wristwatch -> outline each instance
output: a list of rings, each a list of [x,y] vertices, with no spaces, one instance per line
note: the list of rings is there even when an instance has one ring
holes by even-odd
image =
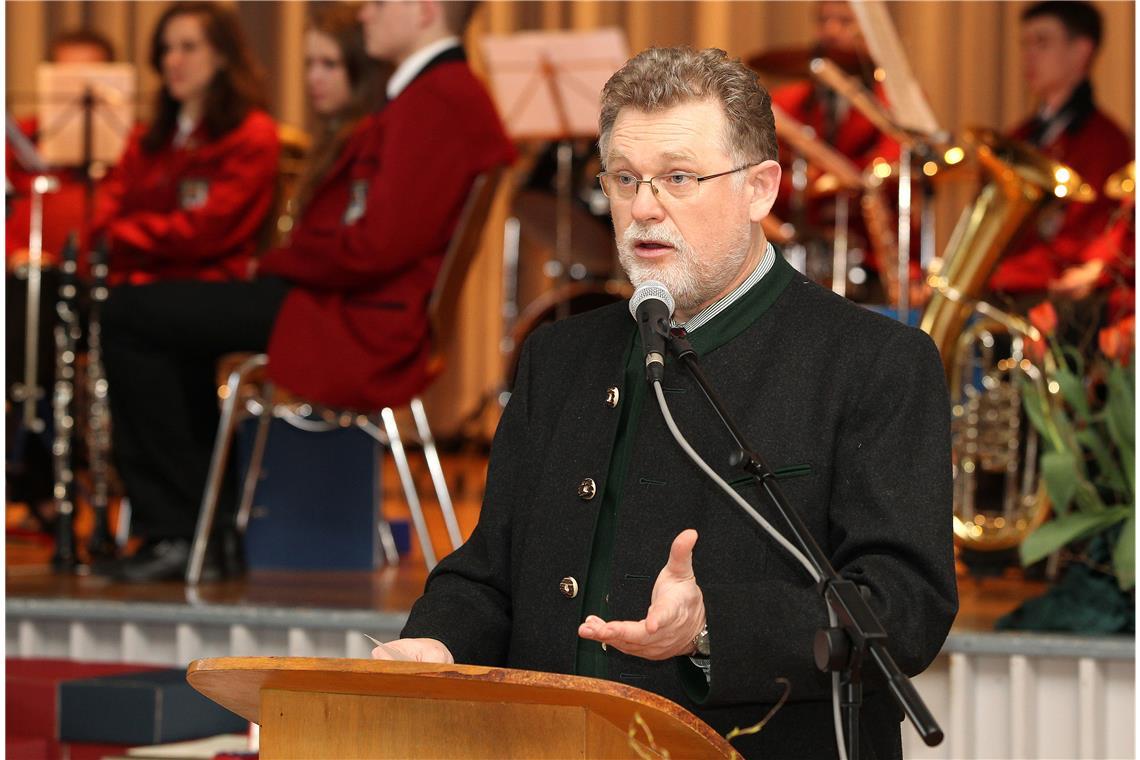
[[[693,639],[692,646],[693,657],[706,658],[710,656],[710,648],[708,627],[706,623]]]

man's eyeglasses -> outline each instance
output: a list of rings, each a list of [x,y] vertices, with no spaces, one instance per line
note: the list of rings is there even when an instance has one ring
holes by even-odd
[[[602,172],[596,175],[604,194],[609,198],[623,201],[632,200],[641,184],[648,184],[655,195],[659,195],[663,189],[669,197],[676,199],[688,199],[697,195],[702,182],[742,171],[757,164],[749,164],[715,174],[700,176],[690,172],[672,172],[647,179],[638,179],[636,175],[628,172]]]

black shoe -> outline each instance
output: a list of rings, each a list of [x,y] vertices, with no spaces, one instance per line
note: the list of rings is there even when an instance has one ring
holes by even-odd
[[[185,578],[191,552],[191,540],[183,538],[150,539],[132,556],[119,561],[112,573],[113,579],[124,582],[135,583],[181,580]],[[216,551],[210,550],[207,554],[199,581],[210,582],[220,580],[223,574],[221,564],[218,560]]]

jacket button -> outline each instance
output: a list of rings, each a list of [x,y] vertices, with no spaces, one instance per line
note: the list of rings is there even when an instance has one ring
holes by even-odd
[[[610,408],[615,408],[618,404],[620,396],[619,388],[615,387],[609,387],[607,391],[605,402],[606,406]]]
[[[578,590],[578,583],[574,577],[563,577],[559,584],[559,590],[564,596],[571,599],[576,597]]]
[[[595,481],[591,478],[585,478],[579,485],[577,491],[578,496],[585,501],[592,500],[596,494],[597,491]]]

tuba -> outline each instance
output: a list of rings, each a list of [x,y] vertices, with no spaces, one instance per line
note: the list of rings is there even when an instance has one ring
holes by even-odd
[[[1048,517],[1049,503],[1036,468],[1038,435],[1023,414],[1020,387],[1027,382],[1044,389],[1048,367],[1041,368],[1029,355],[1029,341],[1041,340],[1037,331],[1022,318],[1005,313],[981,300],[992,272],[1020,230],[1050,203],[1059,200],[1088,203],[1096,193],[1070,168],[1046,157],[1028,145],[1002,137],[991,130],[973,128],[965,133],[966,142],[972,148],[987,180],[973,202],[963,211],[942,257],[932,260],[927,279],[933,293],[922,317],[921,328],[932,337],[941,355],[950,388],[954,476],[954,532],[959,545],[978,550],[999,550],[1014,547]]]

